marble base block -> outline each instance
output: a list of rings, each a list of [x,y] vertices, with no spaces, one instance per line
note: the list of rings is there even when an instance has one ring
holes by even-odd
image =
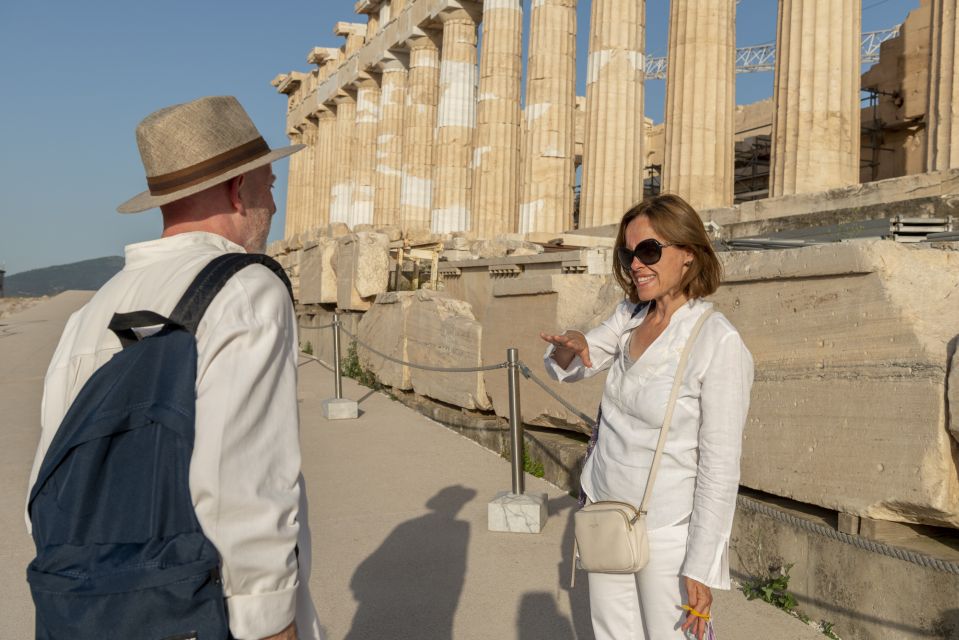
[[[358,416],[358,405],[356,401],[345,399],[338,399],[333,398],[322,401],[322,406],[323,416],[329,420],[356,419]]]
[[[517,495],[507,491],[498,493],[494,499],[488,504],[488,530],[499,532],[530,533],[540,533],[545,526],[547,518],[547,493]]]

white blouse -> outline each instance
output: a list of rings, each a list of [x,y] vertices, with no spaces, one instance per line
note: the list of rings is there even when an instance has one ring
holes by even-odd
[[[718,311],[706,320],[689,358],[647,513],[650,530],[690,520],[686,557],[681,573],[710,587],[729,589],[728,546],[739,485],[741,444],[753,379],[753,360],[734,326]],[[551,357],[554,349],[551,345],[545,356],[546,370],[554,379],[571,383],[610,368],[602,400],[602,417],[597,444],[582,472],[581,485],[592,501],[617,500],[640,505],[681,355],[695,322],[713,304],[694,299],[675,311],[668,326],[631,367],[626,352],[631,330],[644,321],[646,308],[633,315],[637,305],[623,300],[608,320],[586,333],[593,367],[588,369],[577,356],[565,371]]]

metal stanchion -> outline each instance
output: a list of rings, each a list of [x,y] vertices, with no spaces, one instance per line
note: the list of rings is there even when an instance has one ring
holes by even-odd
[[[514,348],[507,349],[508,399],[509,418],[511,439],[512,493],[517,495],[523,494],[525,489],[523,424],[521,419],[519,378],[520,374],[518,363],[518,350]]]
[[[330,420],[347,419],[354,419],[358,417],[358,404],[354,401],[343,398],[341,366],[340,325],[339,312],[333,311],[333,361],[332,365],[334,370],[334,397],[322,402],[324,417]]]
[[[338,312],[334,311],[333,316],[333,349],[334,387],[335,399],[342,399],[343,396],[342,391],[341,356],[340,341],[340,325]]]
[[[524,463],[524,442],[520,398],[520,365],[517,348],[508,348],[507,354],[508,395],[511,448],[512,490],[499,492],[488,505],[488,530],[500,532],[527,533],[540,533],[547,522],[547,494],[542,492],[527,494],[525,490]]]

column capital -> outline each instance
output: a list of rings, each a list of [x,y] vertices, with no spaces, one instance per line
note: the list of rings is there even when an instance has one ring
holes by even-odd
[[[436,17],[440,21],[444,24],[451,22],[463,22],[470,21],[477,25],[481,22],[483,13],[483,7],[481,3],[473,2],[465,0],[450,1],[446,8],[442,9]]]
[[[440,48],[442,39],[442,34],[440,30],[417,27],[402,44],[410,49],[410,51],[421,49],[436,49]]]
[[[374,67],[381,73],[389,73],[394,72],[407,71],[409,67],[409,53],[404,51],[388,50],[384,54],[381,60]]]
[[[334,24],[333,34],[337,36],[347,37],[350,36],[360,36],[365,38],[367,34],[367,24],[366,24],[341,21]]]
[[[336,61],[340,53],[340,50],[336,48],[324,47],[313,47],[308,53],[306,60],[308,64],[313,64],[319,66],[324,65],[331,61]]]

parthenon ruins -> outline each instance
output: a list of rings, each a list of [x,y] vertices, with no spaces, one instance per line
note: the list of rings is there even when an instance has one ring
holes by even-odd
[[[617,222],[631,205],[658,193],[679,193],[698,210],[723,263],[724,283],[710,300],[736,325],[754,358],[756,376],[743,442],[741,494],[764,505],[762,512],[740,508],[734,527],[735,571],[749,572],[746,560],[790,565],[802,610],[837,621],[845,638],[901,638],[959,637],[954,597],[959,587],[959,320],[956,284],[959,280],[959,0],[920,0],[884,32],[862,32],[862,0],[779,0],[776,44],[736,48],[736,0],[670,0],[665,59],[647,57],[645,0],[359,0],[354,9],[364,20],[332,26],[342,46],[311,49],[306,60],[314,69],[277,75],[272,84],[287,97],[286,132],[307,148],[291,157],[284,238],[268,248],[289,273],[296,297],[301,339],[326,363],[335,363],[328,329],[334,321],[354,336],[354,360],[397,398],[499,453],[511,404],[503,375],[473,368],[501,362],[508,348],[534,363],[544,351],[539,331],[594,328],[623,299],[612,273]],[[604,379],[601,374],[575,385],[525,384],[518,419],[528,427],[527,443],[554,483],[572,490]],[[929,554],[958,568],[949,574],[849,547],[851,536]],[[771,99],[737,105],[735,75],[750,66],[774,72]],[[646,82],[666,79],[663,121],[655,123],[643,113]],[[577,78],[577,15],[590,14],[586,76]],[[787,526],[770,514],[781,508],[806,523]]]

